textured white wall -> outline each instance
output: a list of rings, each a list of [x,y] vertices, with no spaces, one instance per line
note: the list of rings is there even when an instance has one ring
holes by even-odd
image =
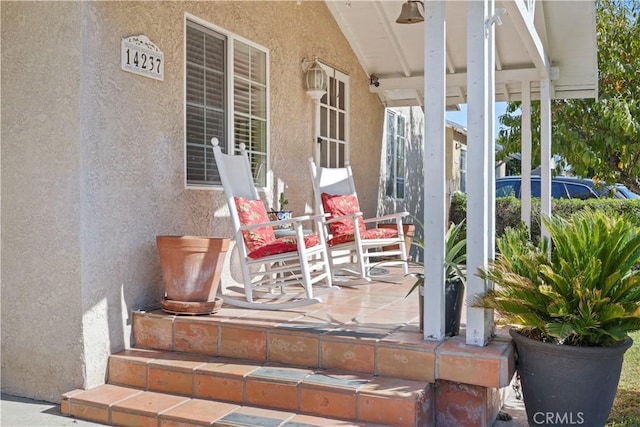
[[[2,273],[2,391],[44,399],[59,399],[59,394],[83,383],[82,298],[80,213],[82,202],[81,183],[79,177],[81,166],[79,152],[81,143],[80,108],[81,74],[80,47],[81,43],[80,30],[81,8],[79,3],[23,3],[1,2],[2,126],[1,130],[2,148]],[[54,15],[56,26],[51,26]]]
[[[272,185],[265,198],[277,197],[276,183],[286,184],[290,206],[297,214],[311,209],[312,195],[307,160],[312,154],[312,102],[304,92],[301,58],[317,56],[351,73],[351,159],[363,208],[368,216],[376,213],[379,155],[382,138],[383,108],[376,96],[368,93],[368,80],[323,1],[288,2],[280,1],[220,1],[202,2],[1,2],[2,24],[2,294],[2,383],[3,391],[57,402],[61,393],[76,387],[93,387],[105,380],[107,356],[130,345],[130,311],[159,304],[163,292],[155,240],[157,234],[186,234],[231,237],[231,229],[222,192],[184,189],[183,27],[185,11],[271,49],[271,147]],[[165,78],[162,82],[120,71],[120,39],[144,33],[165,53]],[[228,269],[223,280],[230,280]]]

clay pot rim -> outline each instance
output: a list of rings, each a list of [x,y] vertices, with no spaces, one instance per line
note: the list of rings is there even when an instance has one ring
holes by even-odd
[[[156,235],[156,241],[158,242],[161,240],[179,240],[183,242],[187,242],[190,240],[198,241],[197,240],[209,241],[214,240],[220,243],[220,247],[216,249],[222,252],[226,252],[230,244],[230,240],[229,238],[210,236],[184,235]]]

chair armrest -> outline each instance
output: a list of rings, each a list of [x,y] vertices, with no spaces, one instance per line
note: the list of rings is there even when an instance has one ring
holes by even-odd
[[[340,216],[329,218],[328,215],[330,214],[326,214],[328,218],[323,222],[326,224],[330,224],[334,222],[343,221],[346,219],[351,219],[355,221],[358,217],[362,217],[363,216],[362,212],[358,212],[348,215]]]
[[[309,215],[309,218],[314,221],[319,220],[321,221],[330,218],[330,214],[325,213],[323,214],[319,214]]]
[[[278,226],[279,225],[300,223],[312,221],[320,219],[324,217],[324,215],[303,215],[305,216],[294,217],[275,221],[271,221],[264,223],[249,224],[240,226],[240,230],[248,230],[257,228]]]
[[[240,231],[248,230],[257,229],[255,228],[271,227],[275,224],[281,222],[281,221],[276,221],[272,222],[270,221],[268,222],[263,223],[249,224],[241,225],[239,228]],[[282,219],[282,222],[287,221]]]
[[[302,223],[321,220],[327,216],[326,214],[315,214],[311,215],[307,215],[286,219],[275,221],[269,223],[273,225],[278,225],[292,223],[295,225],[295,223]]]
[[[388,220],[396,220],[404,217],[409,215],[409,212],[399,212],[397,213],[385,215],[378,217],[365,219],[364,222],[367,223],[380,222]]]
[[[312,217],[309,215],[303,215],[305,216],[294,217],[270,222],[269,225],[276,226],[283,225],[300,223],[307,222],[312,220]]]

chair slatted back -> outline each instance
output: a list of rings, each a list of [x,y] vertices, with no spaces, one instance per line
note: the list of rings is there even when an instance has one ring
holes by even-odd
[[[241,223],[234,198],[237,197],[243,197],[250,200],[260,200],[257,190],[255,186],[247,151],[246,150],[244,144],[241,144],[239,155],[232,155],[226,154],[221,151],[217,138],[213,138],[212,141],[214,155],[230,213],[231,218],[238,241],[242,240],[242,235],[239,230]]]
[[[334,195],[356,195],[356,190],[350,165],[340,168],[330,168],[320,167],[310,160],[312,176],[314,183],[314,188],[318,191],[314,191],[315,201],[319,211],[325,214],[321,197],[322,193]]]

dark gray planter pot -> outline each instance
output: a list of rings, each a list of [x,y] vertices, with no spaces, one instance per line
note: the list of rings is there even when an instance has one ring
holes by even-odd
[[[604,426],[609,416],[616,393],[625,351],[633,344],[631,337],[621,344],[611,347],[582,347],[559,345],[537,341],[524,336],[511,329],[510,334],[514,340],[517,353],[516,367],[520,377],[524,402],[530,426]]]
[[[457,279],[455,280],[447,280],[445,283],[445,336],[455,336],[459,334],[462,310],[464,301],[464,294],[465,288],[462,280]],[[419,290],[419,295],[420,329],[422,332],[424,323],[423,314],[423,302],[424,288],[421,286]]]
[[[464,298],[465,287],[461,279],[457,279],[453,280],[447,280],[445,283],[445,336],[455,336],[459,334]]]

